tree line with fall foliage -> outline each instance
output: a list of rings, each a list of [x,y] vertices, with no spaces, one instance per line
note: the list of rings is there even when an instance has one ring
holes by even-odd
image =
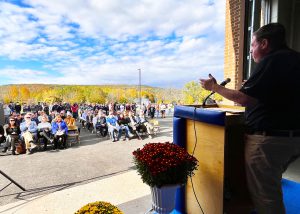
[[[0,100],[5,103],[14,102],[31,103],[44,102],[51,103],[55,102],[84,103],[107,103],[111,102],[126,103],[134,103],[140,97],[138,86],[132,85],[55,85],[33,84],[17,84],[13,85],[8,85],[0,86]],[[142,86],[141,97],[149,99],[153,103],[159,103],[163,102],[168,103],[193,104],[201,104],[204,99],[209,93],[202,88],[199,83],[193,81],[185,84],[185,85],[182,89],[168,88],[162,88],[146,86]],[[221,96],[215,96],[215,100],[220,100]]]

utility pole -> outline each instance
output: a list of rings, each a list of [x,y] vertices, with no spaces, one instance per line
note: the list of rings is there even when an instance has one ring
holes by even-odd
[[[140,68],[138,69],[139,73],[139,97],[140,109],[142,106],[142,102],[141,95],[142,97],[141,92],[141,69]]]

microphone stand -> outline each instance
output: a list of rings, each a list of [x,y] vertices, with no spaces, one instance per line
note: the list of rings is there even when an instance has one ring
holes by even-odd
[[[216,92],[212,91],[204,100],[202,106],[202,108],[205,107],[207,101],[210,97],[211,96]],[[225,80],[221,83],[220,82],[220,86],[224,86],[223,87],[232,80],[229,78],[228,78]]]
[[[14,184],[21,189],[21,190],[26,191],[24,187],[23,187],[15,181],[2,171],[0,169],[0,174],[1,174],[10,181],[12,182],[10,183],[0,190],[0,192],[6,188],[13,183]]]
[[[207,100],[216,92],[211,92],[204,100],[202,104],[202,107],[203,109],[206,105]]]

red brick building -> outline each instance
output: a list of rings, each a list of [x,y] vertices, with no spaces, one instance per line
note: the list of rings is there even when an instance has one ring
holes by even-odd
[[[299,51],[300,51],[300,0],[226,0],[225,46],[224,53],[224,78],[231,77],[231,82],[227,87],[234,89],[239,89],[243,81],[249,77],[254,66],[254,62],[252,61],[249,53],[250,43],[253,31],[257,30],[261,26],[273,22],[278,22],[282,24],[286,27],[287,35],[287,42],[290,47]]]

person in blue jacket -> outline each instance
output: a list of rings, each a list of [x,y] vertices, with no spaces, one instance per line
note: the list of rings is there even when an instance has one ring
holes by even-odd
[[[57,115],[54,122],[52,124],[52,133],[54,137],[53,141],[54,145],[53,149],[58,149],[62,146],[63,149],[66,149],[66,141],[68,130],[67,124],[63,121],[61,116],[59,115]],[[62,144],[61,146],[60,140],[61,139]]]

